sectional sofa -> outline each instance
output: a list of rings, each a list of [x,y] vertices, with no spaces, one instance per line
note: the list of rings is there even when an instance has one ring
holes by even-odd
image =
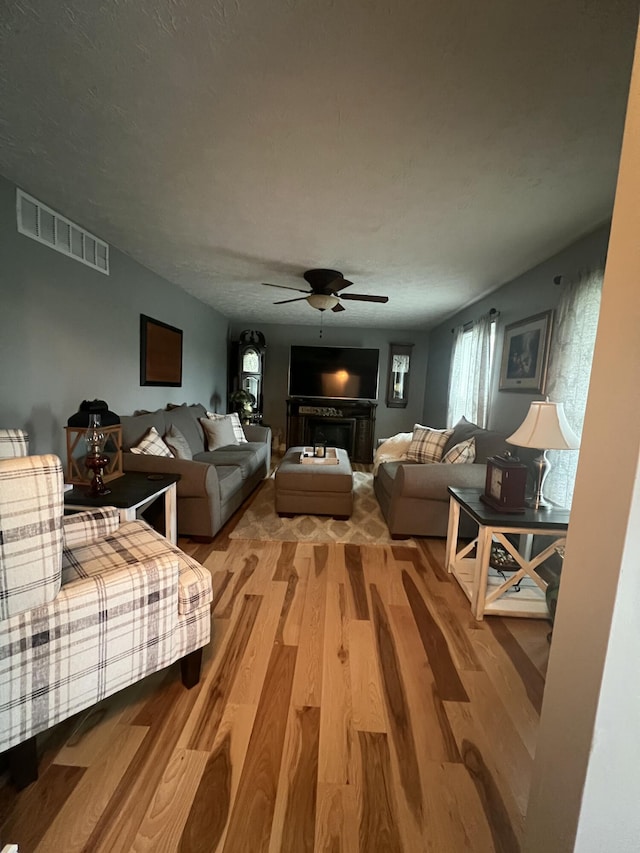
[[[183,405],[121,417],[123,442],[123,467],[125,471],[141,471],[149,473],[176,473],[181,476],[177,484],[177,522],[179,535],[207,538],[213,537],[250,494],[269,473],[271,457],[271,429],[257,425],[242,426],[247,442],[224,445],[208,451],[200,419],[208,417],[204,405]],[[186,440],[192,458],[173,458],[132,453],[131,448],[136,446],[152,427],[163,437],[174,427]]]

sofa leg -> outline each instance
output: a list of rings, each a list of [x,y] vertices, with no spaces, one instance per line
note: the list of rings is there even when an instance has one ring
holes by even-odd
[[[11,781],[19,791],[38,779],[38,760],[36,742],[36,735],[23,742],[11,748],[7,752],[7,757],[8,765]]]
[[[189,689],[199,683],[203,649],[199,648],[183,657],[180,661],[182,682],[185,687]]]
[[[403,541],[409,539],[410,537],[409,535],[401,534],[391,534],[391,539],[395,541]]]

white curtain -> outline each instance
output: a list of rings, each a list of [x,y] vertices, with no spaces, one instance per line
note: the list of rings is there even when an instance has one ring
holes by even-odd
[[[472,324],[472,328],[465,330],[462,326],[455,329],[449,384],[447,423],[449,427],[454,426],[462,416],[482,427],[486,427],[488,418],[491,362],[491,338],[492,318],[491,314],[485,314]]]
[[[602,269],[581,273],[576,280],[567,285],[556,310],[555,325],[552,336],[547,384],[547,392],[551,401],[564,403],[565,412],[571,426],[580,436],[583,425],[599,314],[603,275]],[[545,497],[560,506],[571,507],[579,450],[571,451],[548,451],[551,468],[544,487]]]

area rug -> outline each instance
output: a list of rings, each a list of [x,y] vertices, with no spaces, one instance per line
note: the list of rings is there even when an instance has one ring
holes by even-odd
[[[358,544],[392,544],[392,540],[373,491],[373,473],[355,471],[353,475],[354,481],[354,509],[351,518],[346,521],[339,521],[327,516],[301,515],[290,518],[280,518],[276,513],[274,507],[275,483],[273,476],[264,481],[254,499],[248,507],[233,531],[229,534],[230,538],[303,542],[336,542]],[[403,544],[413,544],[411,539]]]

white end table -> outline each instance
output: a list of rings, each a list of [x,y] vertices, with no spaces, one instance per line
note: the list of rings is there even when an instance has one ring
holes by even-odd
[[[453,574],[471,603],[471,609],[476,620],[482,620],[485,615],[494,615],[542,618],[548,617],[545,593],[547,584],[536,570],[557,548],[565,543],[569,519],[569,509],[538,510],[528,509],[521,513],[503,513],[492,509],[480,500],[482,490],[449,487],[450,504],[445,562],[449,573]],[[490,572],[491,545],[495,539],[516,562],[518,568],[503,579],[497,572]],[[466,512],[479,526],[477,538],[459,548],[459,521],[461,512]],[[535,557],[531,558],[531,542],[533,535],[550,536],[554,541]],[[505,534],[519,534],[524,547],[520,550],[507,538]],[[475,549],[475,556],[469,556]]]

